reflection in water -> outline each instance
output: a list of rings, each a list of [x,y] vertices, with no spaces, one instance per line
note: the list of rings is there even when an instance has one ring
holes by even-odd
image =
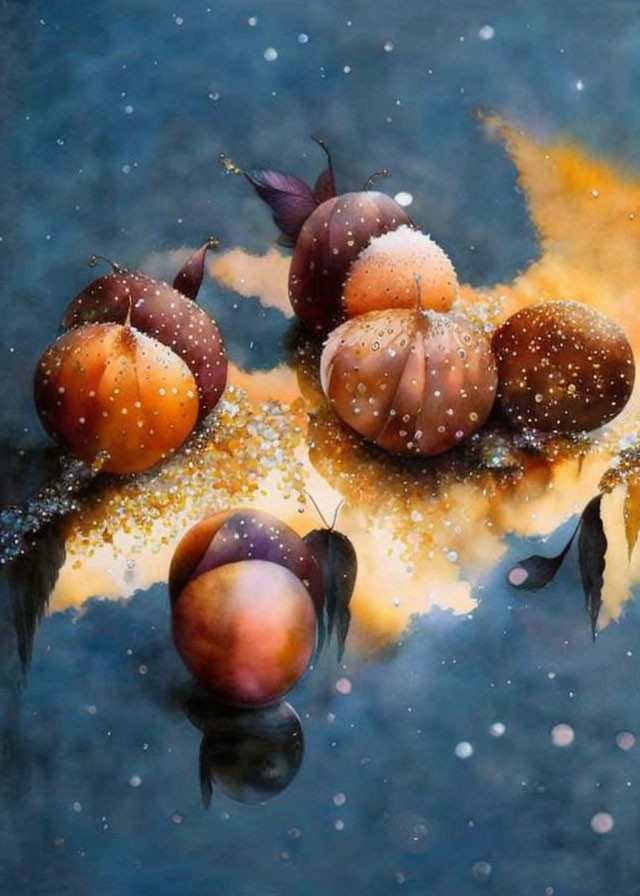
[[[199,771],[203,805],[209,807],[215,785],[219,786],[226,795],[239,802],[247,804],[265,803],[286,789],[296,776],[302,764],[304,749],[303,731],[299,717],[291,705],[284,700],[258,710],[244,710],[224,706],[214,701],[206,692],[194,685],[186,694],[184,700],[185,713],[194,726],[203,732],[199,756]]]
[[[269,510],[302,534],[315,526],[305,490],[326,510],[346,499],[340,526],[355,548],[360,563],[351,606],[353,642],[371,647],[397,639],[413,615],[425,613],[437,606],[465,614],[476,606],[472,588],[506,551],[509,536],[546,536],[589,503],[620,451],[637,440],[640,381],[625,412],[610,425],[585,440],[512,436],[496,420],[478,438],[439,458],[406,461],[383,454],[344,429],[327,406],[317,382],[317,346],[294,331],[291,364],[255,374],[232,369],[226,398],[190,445],[160,469],[128,481],[107,484],[67,522],[67,557],[51,600],[53,609],[82,605],[91,593],[120,598],[165,577],[173,548],[183,531],[205,513],[240,505]],[[483,289],[462,288],[459,305],[488,330],[520,307],[539,298],[573,298],[590,303],[615,319],[627,333],[637,355],[640,351],[640,327],[632,312],[640,298],[640,262],[635,249],[635,206],[640,204],[640,183],[564,143],[540,146],[531,138],[490,119],[488,129],[504,139],[517,167],[541,241],[542,256],[512,283]],[[210,273],[224,284],[286,310],[286,258],[274,250],[257,259],[238,249],[211,261]],[[608,544],[602,598],[601,624],[618,615],[640,568],[637,551],[628,562],[612,562],[626,554],[622,505],[627,486],[623,483],[604,496],[601,509]]]

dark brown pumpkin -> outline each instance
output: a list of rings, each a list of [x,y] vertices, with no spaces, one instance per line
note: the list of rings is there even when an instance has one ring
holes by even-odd
[[[495,332],[492,343],[498,366],[498,400],[502,411],[511,424],[518,428],[529,427],[545,431],[576,432],[592,430],[608,422],[620,413],[631,395],[635,378],[635,364],[631,346],[619,326],[592,307],[574,301],[556,301],[531,305],[512,315]]]

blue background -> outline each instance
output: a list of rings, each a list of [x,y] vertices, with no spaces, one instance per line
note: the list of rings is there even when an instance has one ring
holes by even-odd
[[[592,646],[571,565],[544,595],[529,603],[505,590],[502,566],[479,590],[480,608],[470,619],[434,612],[392,652],[371,664],[347,654],[345,671],[330,658],[291,697],[303,720],[307,748],[301,773],[281,797],[264,807],[242,808],[216,791],[209,813],[200,804],[196,762],[200,738],[171,695],[184,674],[168,643],[166,597],[159,585],[128,603],[93,602],[81,619],[69,613],[47,618],[37,634],[32,671],[23,683],[3,593],[0,804],[0,892],[6,895],[232,893],[236,896],[410,892],[462,896],[483,890],[509,896],[631,896],[640,893],[638,748],[623,754],[613,740],[620,729],[640,730],[638,638],[640,619],[635,605]],[[537,245],[511,164],[500,147],[486,142],[470,111],[494,109],[542,135],[569,134],[583,145],[634,167],[640,147],[640,10],[635,2],[441,2],[426,0],[297,3],[292,0],[98,0],[94,3],[8,1],[0,6],[1,80],[0,203],[2,472],[6,499],[26,495],[46,470],[46,440],[32,409],[30,386],[34,366],[69,299],[90,279],[84,260],[95,251],[135,267],[152,253],[198,244],[212,231],[227,245],[265,252],[275,237],[270,215],[241,180],[225,177],[215,159],[222,150],[243,165],[271,165],[314,177],[322,161],[308,135],[321,133],[332,147],[342,188],[360,185],[373,169],[391,168],[387,190],[413,193],[412,218],[448,248],[462,279],[481,284],[512,277],[538,255]],[[222,323],[233,358],[247,366],[268,366],[278,360],[286,322],[276,310],[256,329],[257,303],[234,310],[233,296],[208,282],[201,301]],[[552,746],[548,732],[561,721],[573,725],[577,741],[565,751]],[[588,823],[596,811],[611,811],[616,827],[606,838],[593,834]],[[336,694],[333,683],[346,673],[354,685],[350,696]],[[474,756],[461,761],[453,751],[460,740],[474,744]],[[493,867],[488,880],[478,880],[471,868],[483,860]],[[507,726],[501,739],[488,733],[496,720]],[[495,29],[490,41],[478,37],[485,24]],[[529,553],[531,546],[513,545],[513,557]],[[267,47],[277,49],[277,61],[264,60]],[[337,792],[347,795],[344,807],[332,803]]]

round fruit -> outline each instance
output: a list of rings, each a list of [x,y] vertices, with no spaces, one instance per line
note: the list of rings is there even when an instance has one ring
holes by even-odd
[[[415,308],[416,277],[420,283],[420,303],[422,308],[443,311],[449,310],[457,293],[458,283],[454,267],[445,252],[428,236],[403,224],[397,229],[374,238],[351,265],[344,288],[343,299],[346,317],[352,317],[370,311],[397,307]]]
[[[199,402],[198,417],[203,418],[215,407],[225,388],[227,372],[227,358],[221,335],[215,322],[195,301],[203,278],[206,251],[217,245],[217,240],[211,239],[193,253],[176,276],[173,286],[136,271],[130,271],[111,262],[114,271],[91,281],[68,305],[60,325],[66,330],[86,323],[105,322],[123,323],[129,318],[132,326],[169,347],[186,363],[196,380]]]
[[[346,319],[342,296],[344,285],[352,263],[373,238],[404,225],[411,226],[411,222],[406,213],[392,198],[381,192],[365,191],[346,193],[327,200],[317,207],[304,223],[297,239],[291,263],[289,279],[289,295],[294,312],[312,332],[324,334]]]
[[[132,473],[154,466],[181,445],[192,431],[198,417],[198,400],[196,382],[187,365],[168,347],[126,324],[88,324],[65,333],[44,352],[37,369],[34,384],[35,403],[44,427],[67,451],[89,463],[100,461],[102,470],[117,473]]]
[[[347,321],[329,336],[321,356],[321,380],[324,393],[338,416],[360,435],[388,451],[418,455],[435,455],[450,449],[477,430],[488,417],[495,398],[496,370],[489,343],[480,331],[464,318],[432,311],[394,309],[367,313]]]
[[[242,706],[261,706],[277,700],[295,684],[307,668],[316,645],[317,623],[324,602],[321,574],[311,551],[293,530],[268,514],[246,509],[219,514],[200,522],[185,535],[175,551],[169,575],[174,641],[183,661],[200,683],[222,702]]]
[[[571,301],[556,301],[528,306],[507,319],[496,331],[493,338],[493,347],[498,367],[498,401],[503,412],[512,425],[521,428],[529,427],[545,431],[576,432],[592,430],[608,422],[620,413],[631,395],[635,377],[635,365],[632,349],[625,335],[618,325],[590,306]]]
[[[312,657],[316,641],[316,615],[309,592],[293,573],[278,564],[260,560],[246,560],[220,566],[191,579],[173,604],[172,615],[174,642],[185,664],[200,683],[222,702],[240,706],[259,706],[271,703],[289,691],[302,676]]]

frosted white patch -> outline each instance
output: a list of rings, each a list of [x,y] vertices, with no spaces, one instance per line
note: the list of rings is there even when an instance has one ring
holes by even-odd
[[[488,25],[484,25],[479,29],[478,33],[478,37],[482,40],[488,41],[492,39],[495,34],[495,30],[492,26]]]
[[[359,255],[357,260],[375,259],[376,254],[380,252],[391,255],[418,255],[426,256],[431,255],[435,258],[440,258],[446,254],[438,244],[427,235],[407,225],[403,225],[395,229],[372,239]]]
[[[278,53],[276,49],[272,47],[267,47],[264,51],[263,56],[266,61],[271,62],[278,60]]]

